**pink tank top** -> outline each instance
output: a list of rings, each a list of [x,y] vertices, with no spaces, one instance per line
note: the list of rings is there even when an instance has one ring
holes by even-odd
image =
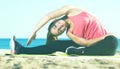
[[[80,37],[90,40],[88,39],[93,39],[104,35],[108,33],[107,32],[101,24],[99,20],[97,18],[90,14],[84,11],[79,14],[74,16],[68,16],[68,17],[72,22],[74,26],[72,31],[71,32],[75,35],[79,37]]]

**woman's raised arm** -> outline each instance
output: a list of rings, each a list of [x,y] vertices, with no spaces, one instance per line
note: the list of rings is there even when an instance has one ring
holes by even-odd
[[[60,16],[65,15],[69,13],[69,10],[73,8],[73,6],[69,5],[65,5],[67,6],[64,6],[54,11],[49,13],[40,20],[38,24],[37,24],[35,28],[32,32],[32,33],[27,42],[27,46],[28,45],[31,43],[32,39],[34,39],[36,36],[37,31],[41,28],[46,24],[49,22],[47,21],[51,21],[49,20],[56,18]]]
[[[73,8],[73,6],[69,5],[65,5],[67,6],[64,6],[56,10],[49,13],[44,17],[42,18],[33,31],[34,32],[36,32],[47,23],[48,23],[49,20],[59,17],[63,15],[65,15],[69,13],[69,10]]]

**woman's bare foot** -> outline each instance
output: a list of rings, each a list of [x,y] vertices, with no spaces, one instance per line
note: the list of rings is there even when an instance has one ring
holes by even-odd
[[[10,39],[10,44],[11,54],[15,54],[15,36],[12,36],[11,41]]]

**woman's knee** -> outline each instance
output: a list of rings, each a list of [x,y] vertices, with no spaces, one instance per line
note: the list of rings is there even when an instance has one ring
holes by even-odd
[[[113,46],[117,46],[116,47],[118,46],[118,41],[117,37],[116,37],[112,35],[105,37],[105,40]]]

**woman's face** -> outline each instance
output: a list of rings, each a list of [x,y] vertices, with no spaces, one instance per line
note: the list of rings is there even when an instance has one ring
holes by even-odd
[[[57,36],[63,33],[65,30],[67,26],[67,24],[64,20],[60,20],[55,23],[54,24],[51,28],[51,30],[50,30],[53,35]]]

